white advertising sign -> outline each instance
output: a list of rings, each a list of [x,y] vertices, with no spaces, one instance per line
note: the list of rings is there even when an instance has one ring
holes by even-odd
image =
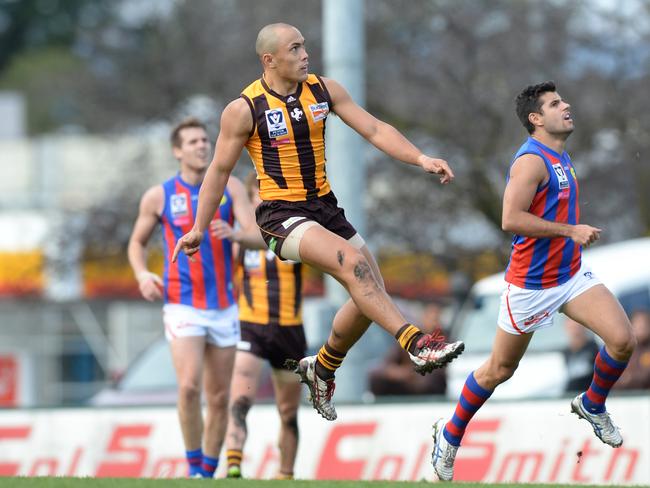
[[[626,440],[621,448],[613,449],[598,440],[587,423],[569,412],[569,400],[526,402],[490,402],[482,408],[467,429],[456,463],[455,481],[611,484],[650,484],[650,397],[611,398],[608,408]],[[0,476],[36,476],[40,475],[163,478],[184,476],[187,469],[175,408],[149,408],[106,409],[0,410]],[[296,465],[296,477],[305,479],[432,480],[434,475],[430,465],[431,425],[438,417],[449,417],[454,407],[452,403],[407,403],[384,405],[339,406],[337,422],[326,422],[309,407],[300,408],[301,442]],[[245,476],[251,478],[272,478],[278,467],[277,437],[278,421],[275,405],[254,406],[248,417],[249,435],[242,467]],[[217,476],[222,476],[225,470],[224,457]]]

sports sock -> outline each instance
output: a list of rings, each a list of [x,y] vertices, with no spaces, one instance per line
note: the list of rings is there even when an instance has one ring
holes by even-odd
[[[612,358],[607,352],[605,346],[602,346],[595,359],[593,379],[588,389],[582,398],[583,405],[588,412],[593,413],[601,413],[605,411],[605,401],[612,387],[619,378],[627,366],[628,361],[619,361]]]
[[[201,465],[203,456],[201,447],[200,449],[186,451],[186,457],[189,467],[189,476],[191,477],[197,474],[203,475]]]
[[[401,327],[395,335],[395,337],[399,343],[402,348],[412,354],[416,354],[416,345],[419,340],[424,334],[415,325],[408,323]]]
[[[448,442],[454,446],[460,446],[466,428],[470,420],[490,396],[493,391],[486,390],[476,383],[473,371],[466,380],[453,416],[445,426],[443,434]]]
[[[238,449],[229,449],[226,451],[227,459],[227,463],[228,467],[235,465],[239,466],[242,462],[243,454],[242,450]]]
[[[238,449],[228,449],[226,452],[227,460],[227,464],[228,468],[234,467],[240,467],[242,461],[243,455],[242,450]]]
[[[210,478],[214,478],[214,473],[217,468],[219,463],[219,457],[214,458],[206,455],[204,455],[202,461],[202,470],[205,477]]]
[[[321,379],[328,380],[334,378],[336,370],[340,367],[345,357],[345,353],[340,352],[331,347],[328,343],[325,343],[318,352],[315,368],[316,373]]]

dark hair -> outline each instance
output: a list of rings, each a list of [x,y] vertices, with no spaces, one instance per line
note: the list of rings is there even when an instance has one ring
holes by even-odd
[[[198,119],[194,117],[190,117],[183,120],[176,125],[172,130],[170,137],[170,141],[173,147],[180,147],[182,144],[182,139],[180,134],[183,129],[188,128],[201,128],[207,132],[206,126]]]
[[[546,81],[538,84],[528,86],[516,97],[516,112],[518,117],[530,135],[533,133],[535,128],[529,120],[529,113],[541,113],[541,108],[542,104],[539,98],[545,93],[556,91],[556,84],[552,81]]]

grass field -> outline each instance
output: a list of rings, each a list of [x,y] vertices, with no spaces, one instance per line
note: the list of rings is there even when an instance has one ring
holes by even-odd
[[[282,481],[269,480],[187,479],[163,479],[93,478],[38,477],[32,478],[17,478],[0,478],[0,487],[13,488],[199,488],[203,487],[234,488],[377,488],[419,488],[430,487],[435,484],[426,481],[416,482],[366,481],[312,481],[304,480]],[[515,484],[441,483],[445,486],[451,486],[455,484],[463,488],[519,488],[551,488],[565,486],[588,488],[589,485]],[[617,488],[617,485],[606,485],[610,488]]]

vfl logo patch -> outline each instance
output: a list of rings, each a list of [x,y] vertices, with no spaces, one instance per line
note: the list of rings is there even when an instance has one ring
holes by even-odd
[[[313,121],[316,122],[324,119],[328,116],[329,112],[329,106],[327,102],[323,102],[321,103],[309,105],[309,109],[312,115]]]
[[[172,194],[170,197],[170,210],[173,218],[181,217],[189,215],[189,208],[187,199],[187,195],[184,193],[179,194]]]
[[[271,109],[266,111],[265,110],[265,115],[267,123],[267,126],[269,137],[273,139],[284,136],[288,135],[288,130],[282,109]]]
[[[558,181],[560,190],[569,189],[569,181],[564,169],[560,163],[558,163],[553,165],[553,168],[556,174]]]

